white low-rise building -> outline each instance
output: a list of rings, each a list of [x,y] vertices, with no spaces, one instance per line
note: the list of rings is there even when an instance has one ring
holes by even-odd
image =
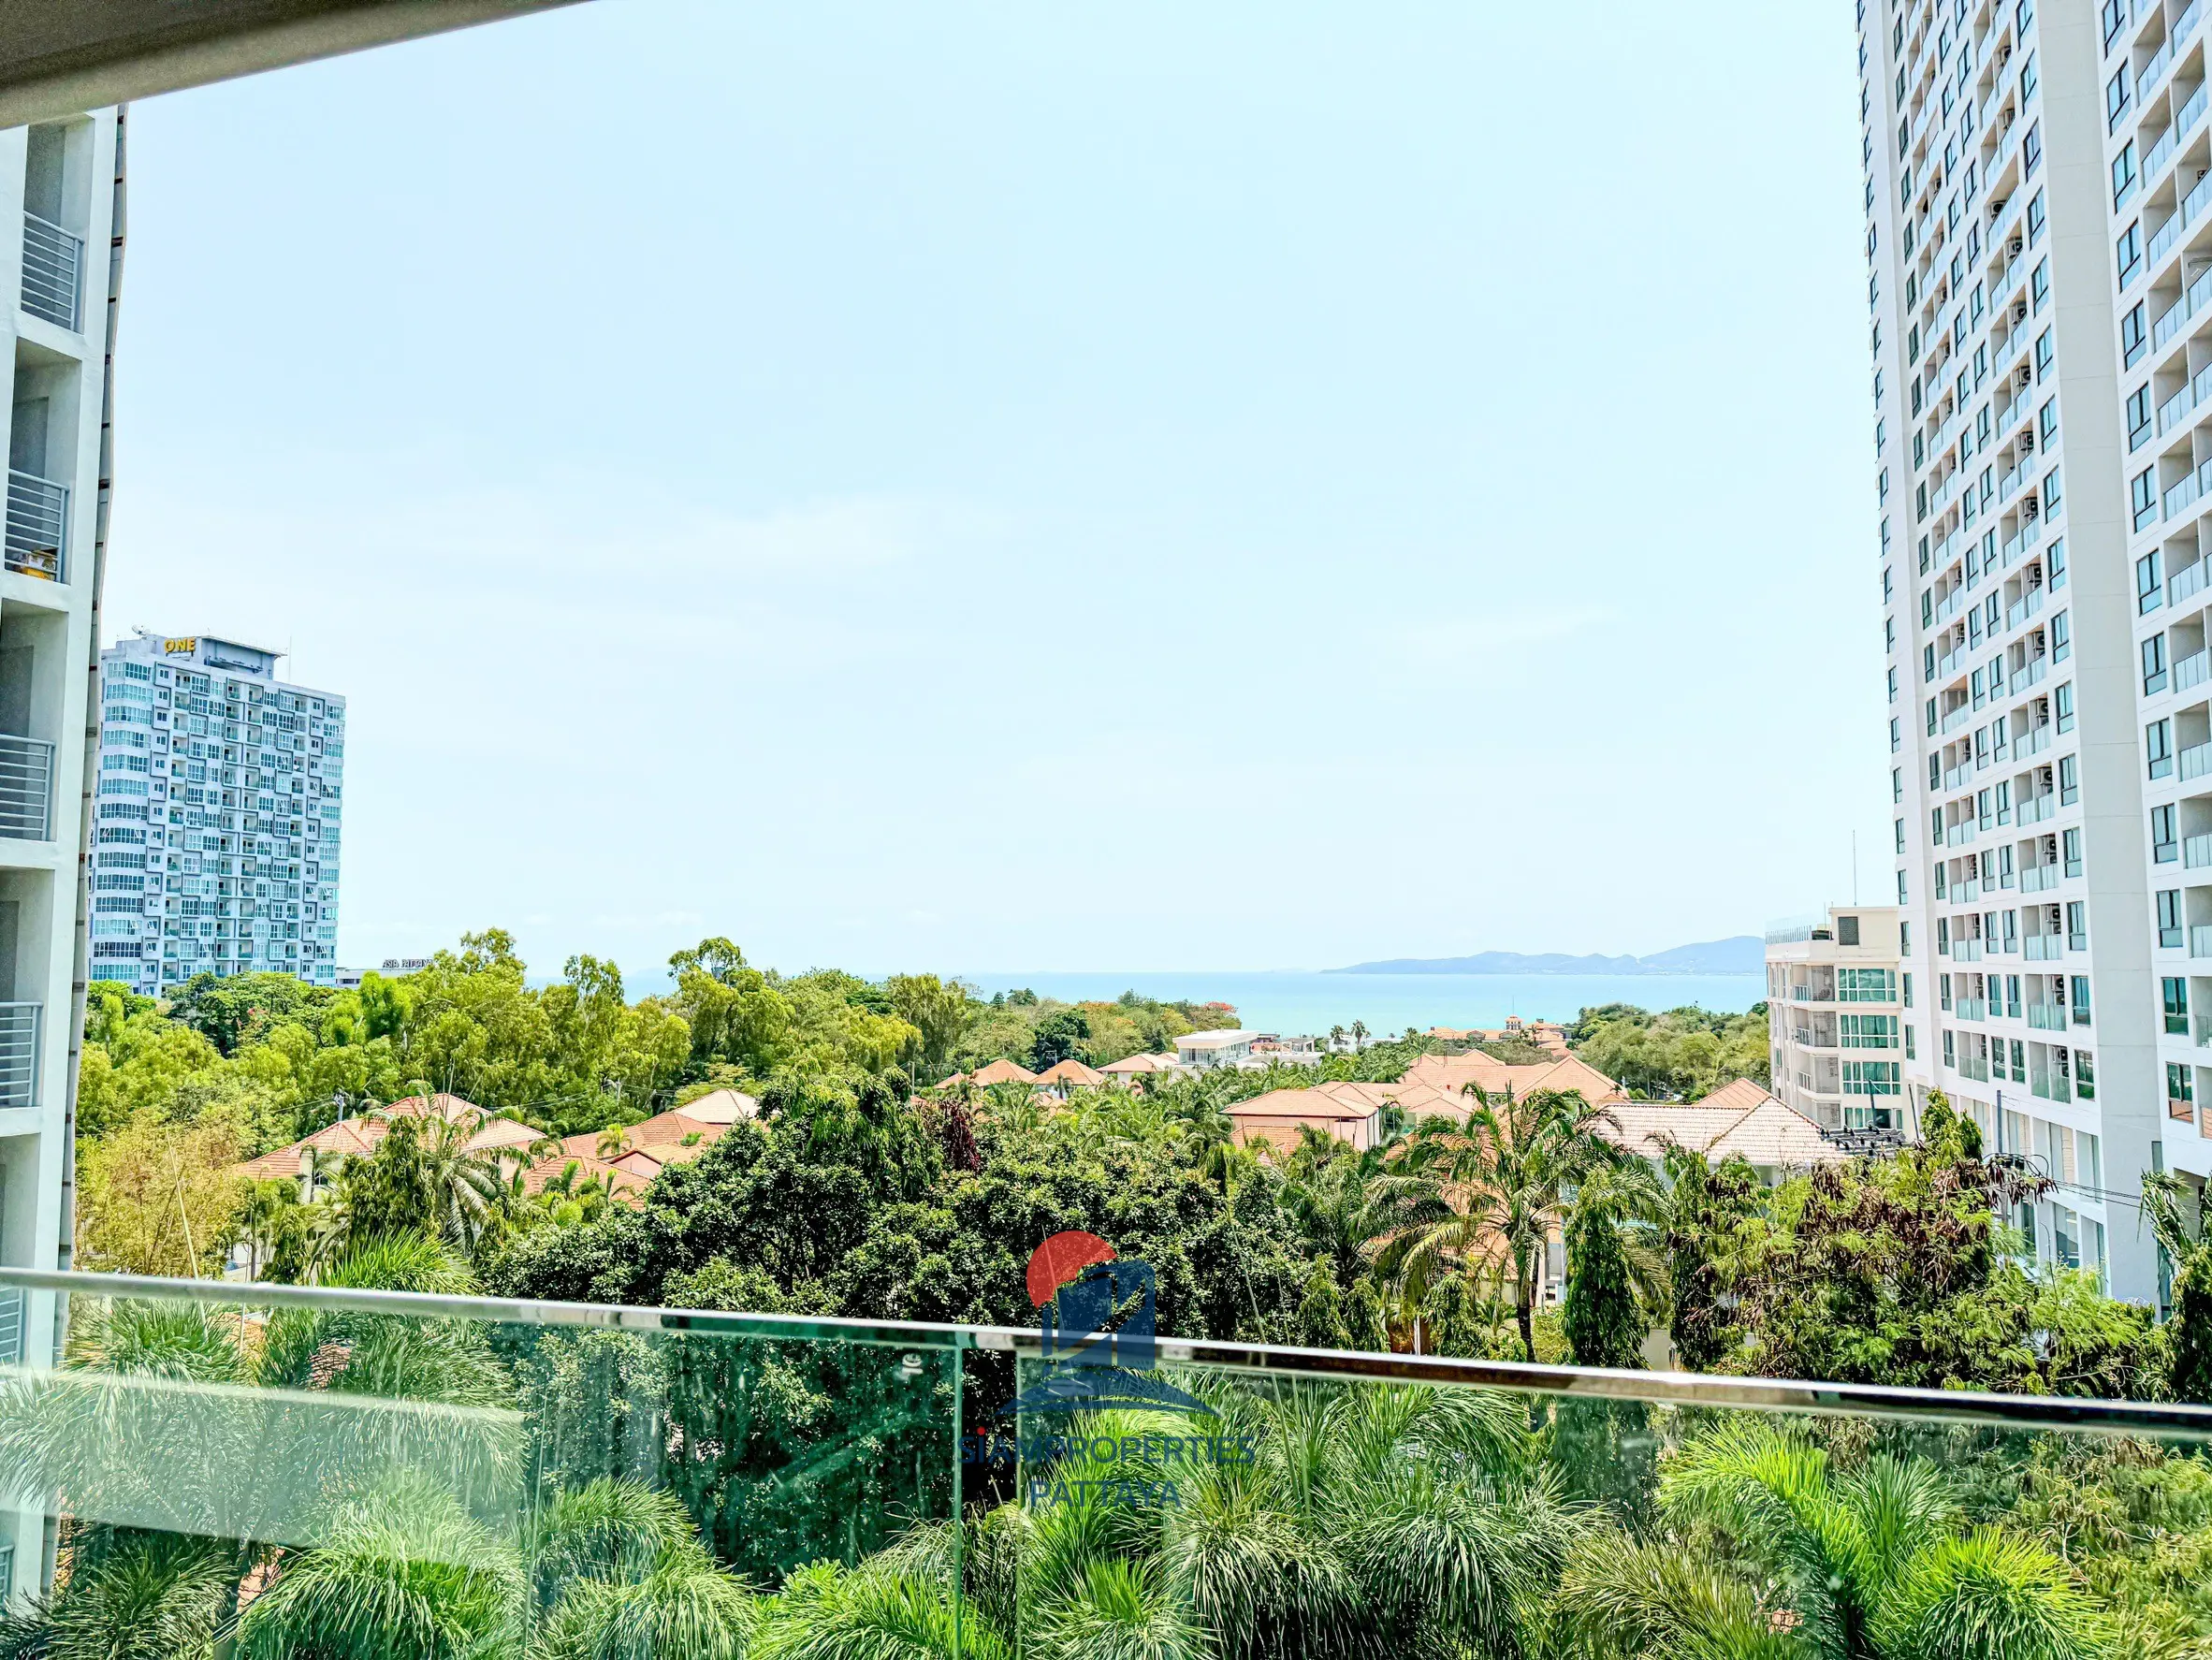
[[[1193,1032],[1175,1039],[1178,1064],[1201,1070],[1228,1066],[1233,1067],[1250,1057],[1261,1034],[1250,1030],[1236,1029]]]

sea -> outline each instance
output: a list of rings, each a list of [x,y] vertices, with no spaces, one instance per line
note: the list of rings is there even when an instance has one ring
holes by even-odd
[[[1380,974],[1303,971],[1081,972],[963,974],[986,995],[1023,988],[1067,1002],[1113,999],[1128,989],[1159,1000],[1226,1001],[1235,1006],[1243,1028],[1288,1034],[1322,1034],[1358,1020],[1378,1036],[1434,1027],[1496,1028],[1510,1015],[1563,1022],[1573,1020],[1581,1009],[1620,1001],[1656,1011],[1695,1004],[1714,1012],[1741,1012],[1767,996],[1763,975]]]

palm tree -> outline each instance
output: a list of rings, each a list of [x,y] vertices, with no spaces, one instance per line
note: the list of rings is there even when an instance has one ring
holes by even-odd
[[[2143,1179],[2143,1214],[2172,1267],[2173,1318],[2168,1382],[2174,1399],[2187,1402],[2212,1403],[2212,1239],[2207,1239],[2202,1199],[2173,1172],[2147,1173]]]
[[[1363,1053],[1364,1041],[1369,1032],[1362,1021],[1355,1020],[1350,1028],[1355,1043],[1356,1050]]]
[[[1340,1024],[1332,1026],[1329,1033],[1332,1051],[1340,1051],[1346,1034],[1346,1027]]]
[[[1419,1126],[1404,1144],[1407,1172],[1428,1176],[1449,1203],[1449,1213],[1396,1235],[1381,1252],[1377,1267],[1400,1279],[1410,1302],[1420,1302],[1431,1283],[1453,1270],[1481,1274],[1501,1289],[1510,1282],[1524,1360],[1535,1361],[1534,1313],[1551,1236],[1563,1224],[1574,1187],[1600,1170],[1621,1165],[1625,1158],[1599,1130],[1621,1131],[1610,1110],[1591,1105],[1578,1091],[1539,1090],[1518,1099],[1509,1090],[1494,1098],[1471,1082],[1463,1092],[1474,1104],[1464,1127],[1435,1117]]]
[[[1937,1464],[1879,1454],[1848,1477],[1832,1474],[1826,1454],[1800,1434],[1755,1420],[1734,1423],[1680,1450],[1664,1467],[1659,1489],[1660,1510],[1676,1534],[1718,1537],[1751,1572],[1749,1580],[1720,1572],[1676,1544],[1598,1535],[1584,1543],[1562,1581],[1559,1603],[1569,1625],[1603,1642],[1602,1653],[1638,1656],[1706,1655],[1749,1660],[1835,1655],[1840,1660],[1933,1660],[1953,1655],[2016,1660],[2095,1660],[2107,1653],[2101,1619],[2062,1562],[2037,1545],[1991,1526],[1965,1527],[1958,1494]]]
[[[1306,1127],[1285,1164],[1280,1201],[1304,1236],[1307,1245],[1325,1258],[1340,1284],[1347,1286],[1371,1270],[1382,1243],[1413,1228],[1442,1223],[1454,1215],[1432,1175],[1411,1170],[1382,1148],[1358,1151],[1327,1133]]]

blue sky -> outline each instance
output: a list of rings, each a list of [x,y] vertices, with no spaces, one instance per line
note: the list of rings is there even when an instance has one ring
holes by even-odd
[[[1851,13],[1753,0],[1552,8],[1128,4],[1112,7],[602,0],[524,22],[147,102],[134,109],[110,626],[233,634],[293,650],[292,674],[352,699],[341,959],[369,963],[501,923],[540,968],[589,950],[641,971],[710,931],[784,968],[1265,968],[1491,949],[1652,952],[1849,896],[1853,825],[1868,899],[1890,881]]]

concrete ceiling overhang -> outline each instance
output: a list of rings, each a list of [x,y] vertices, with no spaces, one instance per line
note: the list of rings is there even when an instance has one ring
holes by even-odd
[[[575,0],[0,0],[0,127],[11,126],[402,40],[553,8]]]

